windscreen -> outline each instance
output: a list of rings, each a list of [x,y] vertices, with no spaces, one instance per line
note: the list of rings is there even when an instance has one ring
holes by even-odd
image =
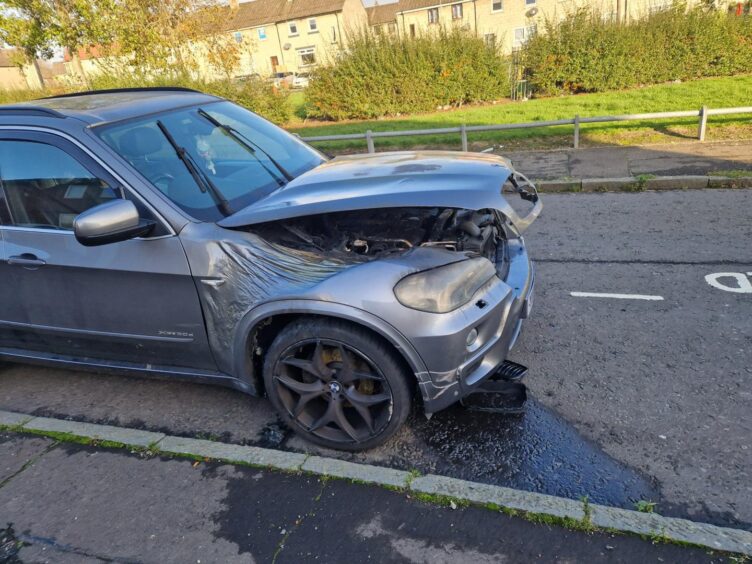
[[[215,221],[227,215],[227,210],[238,211],[278,189],[288,181],[322,163],[324,159],[322,155],[293,136],[253,113],[229,102],[224,101],[154,115],[96,128],[98,135],[164,194],[194,218],[206,221]],[[223,198],[228,205],[222,205]]]

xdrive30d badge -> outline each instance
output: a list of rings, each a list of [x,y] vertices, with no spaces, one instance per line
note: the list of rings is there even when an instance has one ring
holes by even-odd
[[[379,445],[399,429],[413,406],[430,414],[461,400],[497,371],[513,345],[532,302],[533,272],[521,235],[542,209],[534,186],[499,156],[456,152],[395,152],[328,159],[295,137],[249,111],[220,98],[181,88],[87,92],[0,108],[0,270],[5,289],[0,295],[0,359],[174,376],[229,386],[253,395],[266,395],[290,427],[313,443],[354,451]],[[527,215],[517,214],[504,195],[524,198]]]

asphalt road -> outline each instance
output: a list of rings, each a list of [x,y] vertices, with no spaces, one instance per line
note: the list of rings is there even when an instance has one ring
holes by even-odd
[[[531,399],[523,417],[506,417],[469,412],[457,406],[427,420],[417,415],[388,445],[360,455],[327,454],[404,468],[412,468],[576,498],[587,494],[592,501],[630,507],[640,498],[657,501],[661,513],[752,529],[752,387],[752,294],[724,291],[706,283],[705,275],[722,272],[752,273],[752,191],[712,190],[662,193],[546,195],[544,214],[526,236],[538,269],[536,304],[512,358],[531,367],[527,382]],[[268,404],[229,390],[189,384],[16,366],[0,371],[0,409],[135,426],[181,434],[319,452],[279,426]],[[570,292],[603,292],[661,296],[662,301],[574,297]],[[734,278],[720,278],[719,282],[734,286]]]

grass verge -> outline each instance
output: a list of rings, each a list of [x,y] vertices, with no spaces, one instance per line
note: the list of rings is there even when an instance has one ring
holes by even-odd
[[[302,136],[362,133],[369,129],[373,131],[424,129],[455,126],[529,122],[591,116],[642,113],[699,109],[703,105],[712,108],[747,106],[752,85],[752,75],[706,79],[659,85],[622,91],[535,99],[524,102],[506,102],[390,119],[330,123],[305,121],[300,118],[306,113],[304,93],[295,93],[290,99],[295,117],[287,126],[289,130]],[[688,141],[696,139],[698,123],[696,118],[596,124],[582,124],[581,129],[581,146],[625,145]],[[506,150],[539,149],[569,147],[572,143],[572,126],[562,126],[500,132],[470,133],[471,150],[501,144]],[[752,138],[752,114],[743,114],[736,116],[710,116],[706,140],[720,140]],[[459,134],[413,137],[401,137],[376,140],[377,150],[431,147],[449,147],[457,149],[459,145]],[[332,152],[351,152],[364,150],[365,142],[357,141],[315,142],[317,148]]]

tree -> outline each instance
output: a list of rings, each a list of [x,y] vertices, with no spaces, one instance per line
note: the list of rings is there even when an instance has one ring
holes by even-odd
[[[99,65],[108,73],[123,76],[176,78],[197,74],[200,67],[197,56],[206,56],[207,44],[212,56],[209,63],[228,75],[237,66],[241,49],[223,33],[223,22],[227,21],[229,8],[202,0],[0,0],[0,40],[21,50],[27,62],[34,62],[38,57],[50,58],[56,47],[66,48],[78,73],[86,80],[78,55],[80,50],[91,52],[96,51]]]

